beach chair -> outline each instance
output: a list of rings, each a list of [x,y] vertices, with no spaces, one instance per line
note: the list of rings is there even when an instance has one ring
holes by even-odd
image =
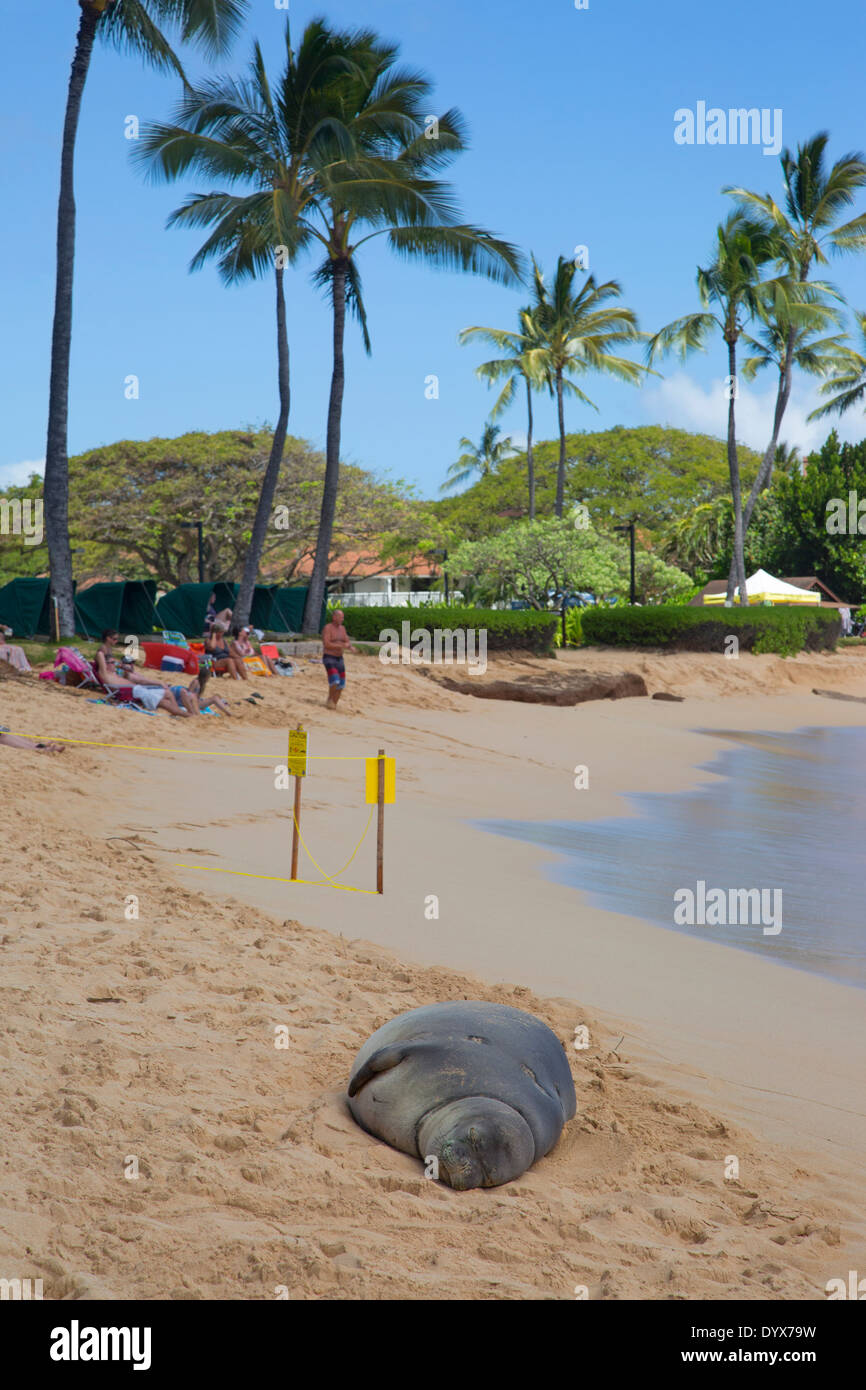
[[[91,664],[77,648],[59,647],[55,656],[55,669],[41,672],[40,679],[53,679],[59,684],[78,689],[92,689],[107,699],[107,703],[120,704],[117,688],[105,686],[101,683]]]

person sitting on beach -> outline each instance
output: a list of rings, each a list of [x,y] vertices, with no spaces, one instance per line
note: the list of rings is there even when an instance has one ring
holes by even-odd
[[[121,657],[121,667],[125,670],[125,674],[118,673],[113,650],[120,640],[120,635],[107,627],[93,661],[93,668],[100,683],[107,689],[123,689],[137,685],[156,685],[164,690],[159,681],[148,681],[142,676],[138,676],[133,665],[131,657]]]
[[[276,675],[275,663],[262,652],[256,653],[251,637],[252,630],[249,626],[241,627],[236,626],[232,630],[233,639],[230,648],[232,654],[242,660],[247,657],[256,656],[266,665],[271,675]]]
[[[140,677],[134,682],[118,674],[113,662],[113,650],[119,639],[117,631],[107,630],[103,633],[102,642],[96,654],[93,665],[98,679],[103,688],[112,693],[120,703],[137,703],[150,712],[162,708],[168,713],[175,716],[185,716],[188,712],[179,706],[170,690],[159,681],[146,681]]]
[[[338,609],[334,613],[330,622],[326,624],[322,632],[323,650],[323,663],[327,672],[329,690],[326,708],[336,709],[346,683],[344,656],[345,650],[356,651],[344,625],[344,612]]]
[[[215,660],[226,663],[228,672],[236,678],[246,680],[247,675],[242,657],[233,655],[226,643],[225,637],[226,625],[220,620],[216,620],[205,640],[205,653]]]
[[[212,592],[209,599],[204,624],[204,635],[206,636],[216,622],[220,622],[224,625],[223,630],[228,630],[232,616],[232,609],[226,608],[218,613],[216,609],[216,593]]]
[[[227,702],[216,694],[206,697],[204,693],[210,678],[209,671],[204,671],[189,683],[189,687],[177,686],[171,687],[172,692],[179,703],[191,714],[199,714],[203,712],[210,712],[211,705],[227,716],[232,717]]]
[[[32,669],[30,664],[22,648],[17,645],[11,645],[8,640],[13,634],[12,630],[0,624],[0,659],[6,662],[22,673],[29,673]]]

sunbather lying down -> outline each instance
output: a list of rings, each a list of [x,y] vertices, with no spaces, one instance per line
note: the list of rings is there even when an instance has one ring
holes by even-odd
[[[0,745],[31,749],[37,751],[57,752],[61,753],[65,751],[65,747],[61,744],[50,742],[39,742],[11,734],[4,729],[0,729]]]

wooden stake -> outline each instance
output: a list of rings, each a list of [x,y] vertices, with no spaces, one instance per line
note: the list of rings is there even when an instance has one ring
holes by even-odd
[[[383,894],[383,856],[384,834],[384,803],[385,767],[384,762],[385,750],[380,748],[378,754],[377,809],[377,894]]]
[[[298,867],[300,814],[301,808],[301,784],[302,780],[300,776],[295,776],[292,840],[291,880],[296,880]],[[303,726],[298,725],[297,732],[303,732]]]

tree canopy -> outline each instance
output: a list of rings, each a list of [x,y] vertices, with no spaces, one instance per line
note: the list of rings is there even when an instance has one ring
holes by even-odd
[[[536,608],[546,609],[550,600],[575,591],[588,591],[600,597],[628,598],[630,579],[629,546],[625,543],[568,519],[550,518],[521,522],[500,533],[460,544],[449,556],[449,569],[466,593],[469,583],[478,590],[477,597],[488,601],[520,597]],[[636,595],[639,602],[681,599],[694,588],[690,577],[642,549],[636,553]]]
[[[616,427],[609,430],[568,435],[565,483],[565,510],[580,502],[587,506],[593,523],[604,528],[636,518],[649,536],[702,502],[710,501],[729,490],[728,468],[724,441],[709,436],[661,426]],[[527,514],[526,485],[526,452],[506,461],[459,496],[431,503],[431,510],[445,528],[464,538],[475,539],[498,531]],[[538,516],[554,514],[558,442],[549,440],[535,446]],[[740,445],[743,479],[749,483],[758,470],[760,455]]]
[[[183,528],[180,523],[202,520],[205,579],[237,580],[241,573],[272,439],[270,429],[191,433],[174,439],[155,438],[147,441],[122,441],[70,458],[70,529],[77,578],[152,578],[170,587],[197,578],[196,530]],[[293,583],[299,563],[315,551],[325,456],[300,439],[287,438],[260,570],[262,579]],[[410,516],[410,489],[400,482],[381,481],[359,467],[346,464],[332,544],[332,559],[349,550],[379,551],[379,536],[417,532]],[[47,547],[25,546],[21,537],[9,535],[0,546],[0,564],[6,579],[45,572]],[[35,477],[26,488],[9,489],[4,496],[41,496],[41,480]]]

